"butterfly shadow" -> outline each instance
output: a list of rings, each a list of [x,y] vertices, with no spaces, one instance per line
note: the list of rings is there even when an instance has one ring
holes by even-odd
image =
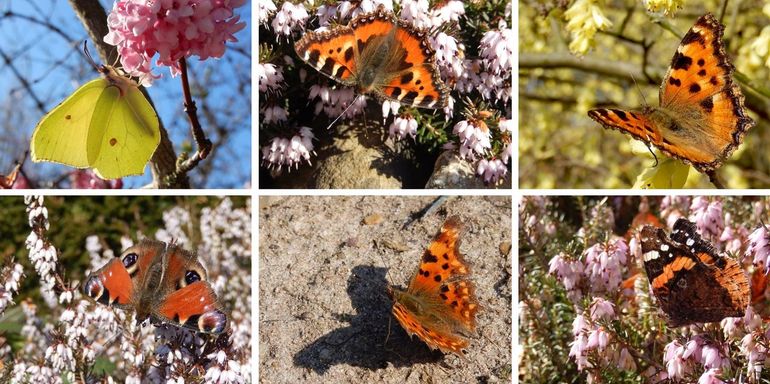
[[[343,364],[375,370],[385,368],[389,365],[398,366],[410,366],[416,363],[440,362],[444,356],[439,352],[433,351],[415,337],[412,341],[391,314],[392,303],[386,294],[387,282],[385,278],[386,268],[359,265],[354,267],[348,280],[347,290],[356,314],[334,314],[341,321],[348,322],[347,326],[333,330],[317,339],[294,355],[293,361],[296,366],[309,368],[322,375],[333,365]]]

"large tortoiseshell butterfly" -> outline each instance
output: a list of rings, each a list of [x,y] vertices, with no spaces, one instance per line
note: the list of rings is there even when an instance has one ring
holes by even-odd
[[[478,302],[475,296],[473,282],[469,279],[470,269],[459,251],[461,225],[458,217],[454,216],[447,219],[430,245],[423,254],[417,271],[411,280],[406,291],[389,286],[388,293],[393,301],[392,313],[409,335],[416,335],[432,349],[439,349],[443,352],[451,352],[463,357],[463,351],[469,344],[469,337],[476,331],[475,315],[479,308]]]
[[[436,109],[443,108],[448,102],[448,90],[443,83],[435,63],[434,51],[430,44],[427,31],[416,28],[404,20],[398,19],[381,5],[376,11],[360,15],[353,19],[348,26],[340,26],[324,32],[308,32],[294,46],[299,57],[320,72],[346,86],[354,87],[360,94],[372,94],[381,99],[393,100],[409,106]]]
[[[645,106],[641,111],[627,111],[615,109],[595,109],[588,112],[589,116],[607,128],[619,130],[656,147],[668,155],[693,166],[699,171],[708,174],[720,166],[741,143],[747,130],[755,123],[746,113],[740,88],[732,79],[733,66],[729,62],[722,40],[723,27],[710,13],[700,17],[684,37],[673,58],[659,91],[660,107]]]
[[[134,310],[138,321],[150,318],[155,322],[168,323],[203,333],[219,334],[226,330],[228,319],[207,279],[207,273],[195,255],[173,244],[145,239],[124,251],[120,257],[113,259],[100,269],[88,276],[83,288],[86,295],[99,303]]]

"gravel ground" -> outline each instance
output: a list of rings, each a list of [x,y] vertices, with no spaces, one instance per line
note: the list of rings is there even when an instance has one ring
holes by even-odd
[[[333,383],[490,383],[511,381],[512,288],[510,251],[512,230],[511,197],[451,196],[440,208],[402,228],[412,215],[431,205],[435,197],[341,196],[286,196],[261,198],[259,220],[259,283],[260,383],[328,382]],[[477,336],[466,351],[466,359],[432,350],[415,337],[412,341],[390,313],[392,304],[385,292],[388,284],[405,287],[415,270],[422,254],[448,215],[460,215],[465,227],[459,249],[470,264],[481,309],[477,315]]]

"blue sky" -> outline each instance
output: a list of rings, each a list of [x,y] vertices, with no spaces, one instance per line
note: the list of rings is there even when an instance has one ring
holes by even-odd
[[[99,76],[82,55],[82,42],[90,38],[66,0],[43,1],[35,0],[0,0],[0,174],[7,173],[15,160],[23,156],[34,128],[42,116],[86,82]],[[229,43],[224,58],[199,62],[195,56],[189,60],[193,89],[204,131],[217,143],[218,132],[226,132],[227,137],[217,149],[217,155],[204,166],[213,168],[204,181],[198,170],[189,173],[195,188],[242,188],[251,181],[251,63],[251,3],[236,10],[247,26],[236,34],[239,42]],[[164,75],[148,89],[159,116],[179,154],[184,144],[192,143],[188,122],[182,106],[182,93],[180,77],[172,78],[167,68],[156,68],[153,72]],[[28,159],[24,170],[40,181],[52,180],[72,168],[48,163],[33,163]],[[124,178],[125,187],[137,187],[147,184],[150,180],[149,171],[143,176]],[[100,1],[108,12],[112,7],[113,1]],[[89,42],[93,54],[98,61],[93,44]],[[196,88],[194,84],[206,84]]]

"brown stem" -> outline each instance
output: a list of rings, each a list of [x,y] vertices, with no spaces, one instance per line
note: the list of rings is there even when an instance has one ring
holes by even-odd
[[[198,151],[187,161],[192,161],[197,158],[196,164],[201,160],[206,158],[210,152],[212,147],[212,143],[206,136],[201,126],[197,116],[197,108],[195,102],[192,98],[189,83],[185,57],[179,60],[184,97],[184,106],[190,122],[193,137],[198,147]]]

